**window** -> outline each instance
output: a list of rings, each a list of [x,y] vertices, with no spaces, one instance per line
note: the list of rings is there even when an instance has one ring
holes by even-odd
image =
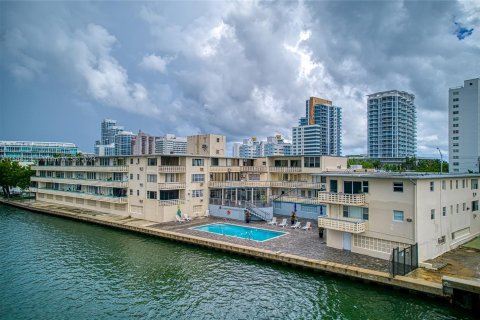
[[[147,191],[147,199],[157,199],[157,192],[155,191]]]
[[[130,159],[130,164],[134,165],[133,164],[133,158]]]
[[[442,210],[442,215],[445,216],[446,216],[446,207],[443,207]]]
[[[466,211],[466,203],[463,203],[463,207],[462,205],[463,208],[463,211]]]
[[[403,182],[393,182],[393,191],[396,192],[403,192]]]
[[[431,209],[431,220],[435,219],[435,209]]]
[[[452,121],[453,120],[454,121],[458,121],[459,119],[459,117],[453,117]]]
[[[450,190],[452,190],[452,180],[450,180]]]
[[[219,166],[219,159],[217,158],[212,158],[211,161],[211,166]]]
[[[453,92],[452,91],[452,95],[459,95],[459,92],[457,91]]]
[[[459,125],[460,124],[457,123],[453,124],[453,127],[459,127]]]
[[[216,142],[219,143],[220,142],[220,138],[216,138]]]
[[[455,102],[459,101],[459,98],[453,98],[453,102]]]
[[[478,211],[479,209],[479,201],[477,200],[473,201],[472,201],[471,205],[472,209],[472,212]]]
[[[454,104],[453,107],[454,108],[458,108],[460,106],[458,104]]]
[[[192,174],[192,182],[204,182],[205,180],[205,175],[203,174]]]
[[[453,205],[450,205],[450,214],[453,214]]]
[[[403,222],[404,220],[404,213],[405,212],[401,211],[394,210],[393,213],[393,219],[394,221]]]
[[[309,168],[313,168],[313,167],[317,168],[320,167],[320,157],[305,157],[304,160],[304,167]]]
[[[130,189],[129,192],[130,195],[133,195],[133,189]]]
[[[455,114],[459,114],[459,111],[453,111],[454,116]]]
[[[362,216],[363,220],[369,220],[369,213],[368,208],[362,208]]]
[[[462,188],[465,188],[465,179],[462,179]]]
[[[453,134],[459,134],[459,130],[453,130]]]
[[[446,181],[444,180],[442,180],[442,190],[446,190]]]
[[[130,180],[133,180],[133,174],[130,174]]]
[[[458,181],[459,180],[456,180],[456,184],[454,185],[456,185],[456,189],[458,189],[458,184],[459,186]]]
[[[452,140],[459,140],[459,137],[453,137]]]
[[[444,234],[443,236],[437,239],[437,243],[440,244],[444,244],[446,239],[446,237]]]
[[[473,190],[478,189],[478,179],[471,179],[471,189]]]
[[[204,159],[192,159],[192,166],[204,166]]]
[[[459,204],[456,204],[456,213],[459,213]]]
[[[192,190],[192,198],[204,197],[203,196],[203,190]]]
[[[434,181],[431,181],[430,184],[430,191],[434,191]]]
[[[369,182],[367,181],[363,181],[362,184],[362,192],[364,193],[368,193],[369,191]]]
[[[100,158],[100,166],[108,166],[109,164],[109,158]]]
[[[137,174],[137,180],[140,180],[140,174]]]
[[[147,174],[147,182],[155,182],[153,183],[157,182],[157,175],[153,174]]]
[[[137,190],[137,196],[141,195],[140,194],[139,190]]]
[[[157,159],[155,158],[148,158],[147,161],[147,165],[150,166],[156,166],[157,164]]]

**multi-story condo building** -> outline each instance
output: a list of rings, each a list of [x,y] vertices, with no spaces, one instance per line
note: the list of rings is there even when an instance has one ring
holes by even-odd
[[[95,154],[102,156],[115,155],[116,150],[115,147],[115,136],[120,132],[124,131],[124,126],[118,126],[116,120],[108,119],[104,119],[101,124],[101,139],[96,141],[94,146]]]
[[[35,166],[36,176],[32,178],[32,190],[36,193],[37,200],[158,222],[175,221],[178,209],[194,217],[202,217],[208,213],[213,216],[244,220],[244,210],[250,210],[255,218],[268,220],[274,215],[289,215],[294,210],[300,218],[318,219],[318,225],[326,230],[326,241],[328,246],[386,259],[390,257],[393,248],[417,244],[420,262],[435,257],[467,241],[480,234],[479,187],[480,174],[397,174],[347,170],[347,158],[320,156],[277,156],[251,159],[206,155],[151,155],[145,156],[123,156],[44,159]],[[198,141],[202,150],[203,136]]]
[[[480,78],[465,80],[463,87],[449,88],[449,168],[450,172],[480,172],[480,88],[479,84]]]
[[[395,90],[380,92],[369,95],[367,104],[368,110],[368,156],[375,159],[394,160],[400,158],[410,157],[416,155],[416,108],[414,102],[415,95],[406,92]]]
[[[226,137],[222,135],[210,134],[198,134],[200,135],[187,136],[187,154],[192,155],[198,155],[216,157],[221,157],[225,156],[226,146]]]
[[[183,137],[177,137],[172,134],[167,134],[161,137],[156,137],[155,144],[155,154],[187,154],[187,138]]]
[[[295,155],[333,155],[337,156],[341,155],[342,149],[342,143],[341,139],[342,133],[342,117],[341,108],[333,105],[332,101],[314,97],[310,97],[306,102],[306,116],[299,119],[299,126],[292,128],[292,142],[291,153]]]
[[[275,135],[277,136],[267,137],[267,141],[261,141],[254,137],[248,139],[244,139],[242,144],[236,143],[233,146],[233,155],[238,157],[245,158],[249,158],[262,157],[276,155],[290,155],[291,151],[291,144],[284,141],[283,137],[280,135]]]
[[[4,158],[22,162],[32,162],[39,159],[63,156],[76,156],[79,152],[78,148],[74,143],[51,142],[21,141],[0,141],[0,159]]]
[[[148,155],[155,154],[155,142],[158,137],[152,136],[148,134],[144,133],[140,131],[133,139],[132,142],[132,149],[133,155]]]
[[[136,135],[129,131],[121,131],[115,135],[115,155],[132,155],[132,151],[133,141]]]

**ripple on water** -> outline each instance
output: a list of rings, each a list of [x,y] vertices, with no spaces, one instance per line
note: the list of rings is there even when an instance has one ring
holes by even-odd
[[[0,205],[0,288],[0,313],[3,319],[77,319],[81,318],[104,319],[135,318],[158,319],[388,319],[435,319],[468,318],[468,316],[438,303],[383,288],[252,260],[116,230],[38,214]]]

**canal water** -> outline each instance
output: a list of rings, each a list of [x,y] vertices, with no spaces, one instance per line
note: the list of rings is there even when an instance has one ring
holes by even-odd
[[[9,319],[236,319],[468,319],[469,315],[441,301],[423,298],[413,294],[318,273],[309,272],[218,252],[108,228],[40,214],[0,205],[0,319]]]

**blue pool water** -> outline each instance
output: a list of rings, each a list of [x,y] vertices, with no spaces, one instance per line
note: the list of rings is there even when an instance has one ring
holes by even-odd
[[[274,231],[272,230],[254,228],[236,225],[230,224],[210,224],[191,228],[191,229],[201,231],[213,233],[228,236],[235,237],[252,240],[260,242],[270,240],[277,237],[287,234],[287,232]]]

